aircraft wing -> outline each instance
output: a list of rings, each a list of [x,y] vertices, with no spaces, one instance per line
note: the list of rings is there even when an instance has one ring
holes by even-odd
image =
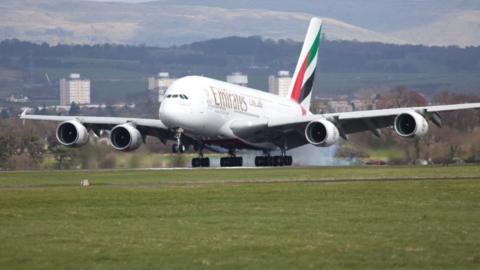
[[[469,103],[465,104],[443,105],[418,107],[411,107],[387,109],[333,113],[317,115],[309,115],[301,117],[296,117],[277,119],[271,119],[268,123],[267,131],[271,136],[280,138],[282,135],[286,135],[288,148],[293,148],[308,143],[305,137],[304,133],[306,125],[310,122],[317,119],[326,119],[333,122],[339,130],[342,137],[346,140],[346,135],[359,132],[368,131],[372,131],[375,135],[380,136],[380,129],[392,126],[396,116],[403,113],[415,111],[428,119],[434,120],[438,124],[442,124],[438,115],[439,112],[444,112],[471,109],[480,109],[480,103]]]
[[[133,123],[140,132],[144,135],[148,135],[160,138],[162,140],[169,138],[172,134],[164,124],[158,119],[133,118],[115,117],[106,117],[84,116],[65,116],[43,115],[28,115],[25,110],[20,116],[20,119],[25,120],[38,120],[60,122],[72,120],[76,120],[84,125],[89,130],[91,129],[96,132],[103,129],[108,131],[117,125],[127,123]]]

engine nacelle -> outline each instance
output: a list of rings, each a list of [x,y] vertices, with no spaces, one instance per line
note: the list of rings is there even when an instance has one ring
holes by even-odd
[[[89,134],[85,126],[76,120],[69,120],[59,124],[56,130],[56,137],[59,142],[63,145],[69,147],[78,147],[83,145],[87,143],[89,139]]]
[[[403,137],[420,137],[425,135],[428,131],[428,123],[426,119],[420,114],[412,111],[413,112],[408,112],[400,114],[395,118],[394,123],[394,128],[397,134]]]
[[[313,145],[320,147],[327,147],[332,145],[336,143],[339,139],[339,132],[337,128],[333,123],[329,121],[324,119],[315,120],[307,124],[305,131],[305,135],[308,142]]]
[[[134,127],[130,122],[125,124],[117,125],[111,130],[110,135],[110,140],[114,149],[121,151],[131,151],[135,150],[140,147],[142,141],[142,137],[140,131]]]

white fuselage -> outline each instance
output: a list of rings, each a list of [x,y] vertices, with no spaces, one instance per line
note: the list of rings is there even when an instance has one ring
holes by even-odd
[[[270,119],[305,115],[309,112],[296,102],[287,98],[261,91],[200,76],[186,76],[174,82],[165,93],[166,97],[159,108],[159,117],[166,126],[172,129],[181,128],[186,135],[209,144],[220,145],[228,141],[241,141],[243,148],[266,149],[276,149],[275,145],[268,141],[252,143],[245,138],[240,139],[231,132],[231,125],[238,121],[245,123],[268,123]]]

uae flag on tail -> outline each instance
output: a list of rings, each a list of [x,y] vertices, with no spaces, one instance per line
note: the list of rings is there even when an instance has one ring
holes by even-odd
[[[319,43],[320,43],[322,23],[321,19],[317,18],[312,18],[305,38],[300,56],[298,61],[290,88],[289,97],[301,104],[303,108],[309,108],[310,104],[312,88],[317,64],[318,52]]]

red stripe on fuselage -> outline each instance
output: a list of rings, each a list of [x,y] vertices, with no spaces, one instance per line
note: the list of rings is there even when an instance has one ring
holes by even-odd
[[[309,54],[307,54],[305,59],[297,76],[294,86],[291,96],[291,100],[292,99],[300,103],[299,96],[300,98],[301,91],[305,73],[306,70],[309,57]]]

